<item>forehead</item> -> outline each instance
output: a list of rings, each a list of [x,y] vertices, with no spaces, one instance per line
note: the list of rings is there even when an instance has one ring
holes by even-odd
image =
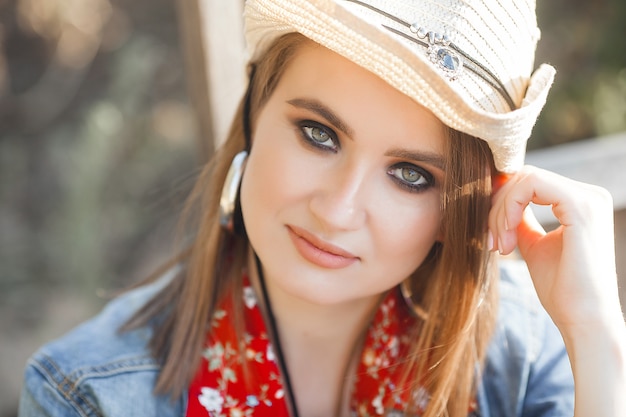
[[[410,137],[415,139],[422,137],[434,139],[433,149],[441,152],[444,148],[436,143],[444,140],[446,136],[444,125],[434,114],[369,71],[336,53],[311,41],[306,41],[299,47],[285,69],[274,93],[276,99],[287,102],[296,98],[314,99],[320,101],[337,113],[358,132],[359,126],[375,126],[384,128],[384,137]]]

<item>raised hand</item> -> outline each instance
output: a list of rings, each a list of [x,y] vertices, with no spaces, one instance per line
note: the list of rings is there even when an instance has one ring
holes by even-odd
[[[613,210],[611,195],[602,188],[578,182],[538,168],[527,166],[517,174],[510,176],[494,195],[489,220],[489,231],[493,249],[507,255],[517,247],[527,264],[540,300],[563,335],[573,368],[576,385],[576,416],[626,416],[626,329],[619,300],[615,262]],[[550,205],[560,226],[547,233],[536,220],[528,206],[531,202],[540,205]]]

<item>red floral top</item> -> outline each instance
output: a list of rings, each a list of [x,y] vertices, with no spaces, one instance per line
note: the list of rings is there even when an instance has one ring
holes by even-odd
[[[249,284],[248,278],[244,277],[243,295],[244,319],[243,355],[238,348],[233,317],[233,305],[231,297],[224,297],[213,316],[212,327],[208,333],[201,364],[188,392],[188,402],[187,417],[232,417],[257,416],[288,417],[289,413],[279,368],[253,288]],[[402,366],[393,366],[396,361],[404,356],[408,348],[408,341],[402,330],[412,326],[413,318],[400,300],[397,291],[391,291],[381,303],[368,330],[355,378],[350,404],[352,416],[401,415],[407,404],[409,391],[405,389],[399,389],[395,384],[402,376]],[[424,389],[418,389],[413,395],[420,409],[418,415],[427,406],[429,395]],[[248,370],[244,373],[244,361]]]

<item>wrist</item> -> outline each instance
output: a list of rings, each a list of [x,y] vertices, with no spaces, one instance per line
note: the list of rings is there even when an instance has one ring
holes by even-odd
[[[621,311],[617,313],[598,315],[592,318],[588,316],[586,320],[579,320],[578,322],[565,325],[556,324],[562,335],[569,353],[569,349],[582,348],[593,351],[601,349],[617,349],[616,353],[624,354],[626,350],[626,323]]]
[[[608,322],[570,328],[568,333],[564,333],[563,336],[572,367],[575,383],[576,408],[575,417],[600,415],[610,417],[624,416],[626,408],[626,398],[623,394],[626,390],[626,326],[622,317],[618,319]]]

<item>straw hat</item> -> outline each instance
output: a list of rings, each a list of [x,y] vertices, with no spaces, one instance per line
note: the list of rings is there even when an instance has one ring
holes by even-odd
[[[523,164],[526,144],[554,78],[555,69],[544,63],[533,73],[536,44],[540,36],[536,21],[535,0],[247,0],[245,8],[246,38],[252,60],[258,58],[278,36],[292,32],[298,32],[373,72],[397,89],[432,111],[445,125],[485,140],[491,147],[498,171],[510,173],[517,171]]]

